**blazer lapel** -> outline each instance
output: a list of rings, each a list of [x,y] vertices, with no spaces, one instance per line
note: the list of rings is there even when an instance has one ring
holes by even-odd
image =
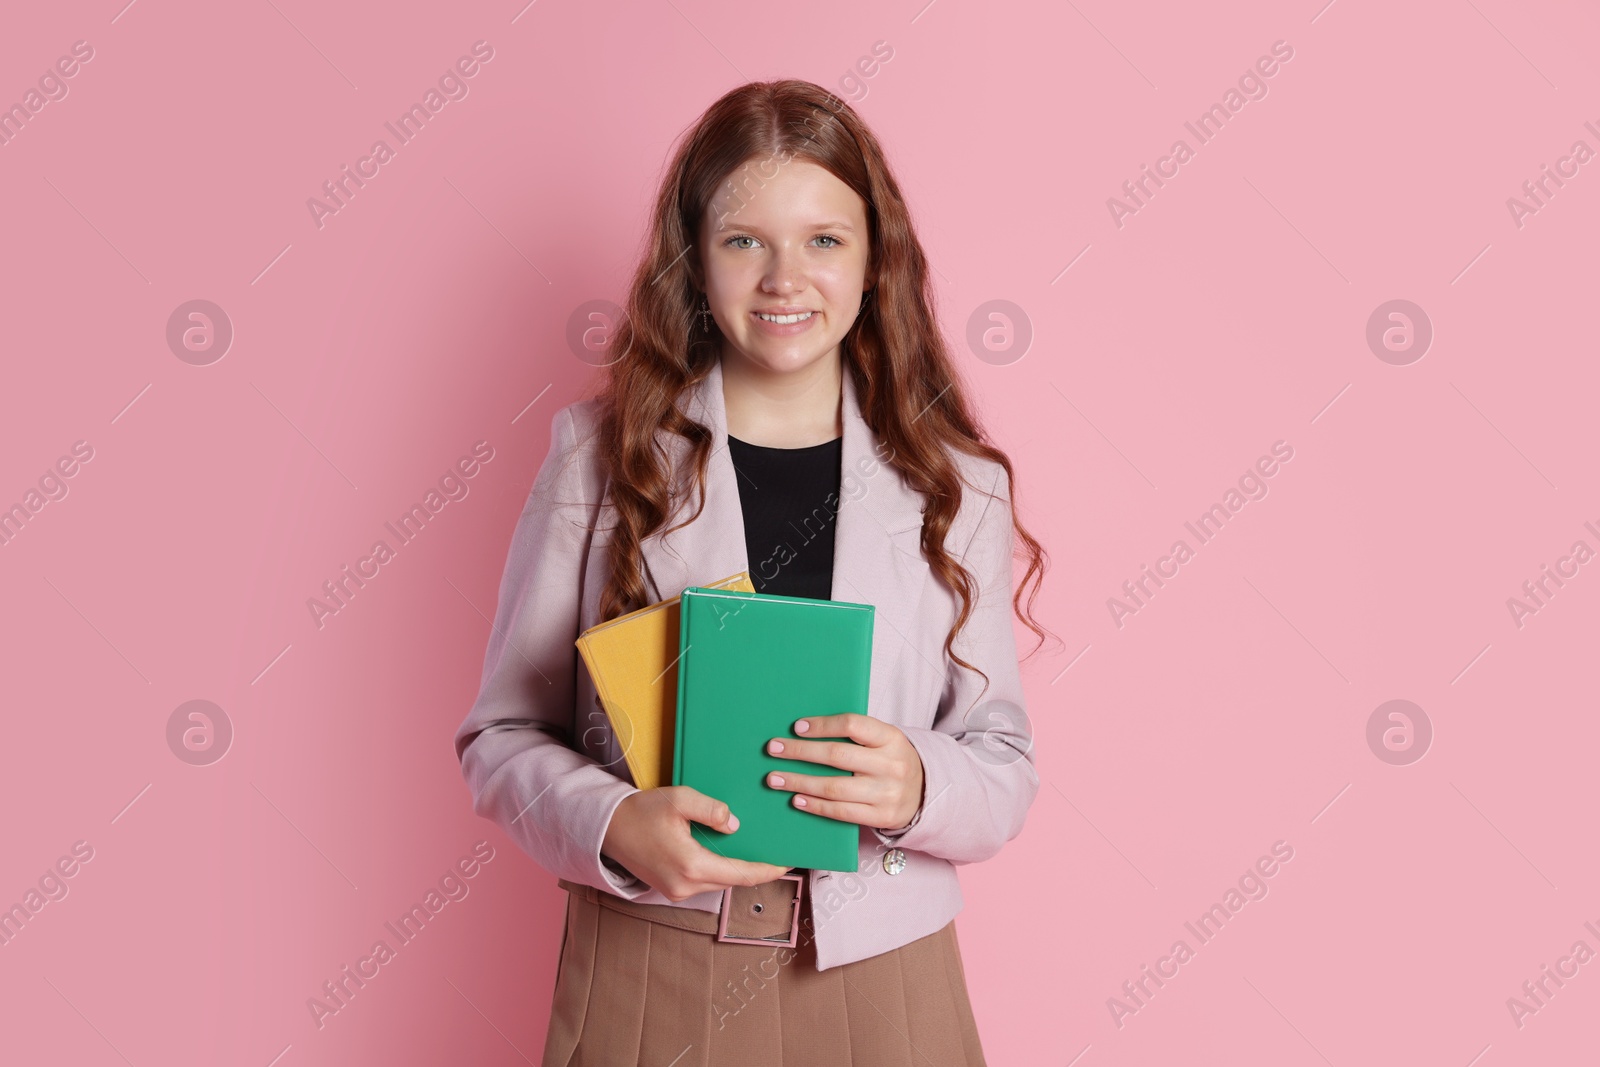
[[[727,445],[726,416],[722,396],[722,378],[720,361],[703,380],[688,390],[683,409],[686,416],[708,427],[712,435],[712,450],[706,475],[704,507],[693,522],[669,533],[655,532],[641,540],[640,547],[647,578],[657,602],[679,595],[687,586],[706,584],[748,568],[741,503],[738,493],[737,477]],[[679,486],[690,486],[692,474],[687,468],[690,454],[687,442],[665,430],[659,430],[656,436]],[[693,500],[683,498],[664,526],[674,526],[692,508]]]
[[[875,606],[870,702],[873,707],[887,707],[902,657],[917,632],[916,613],[930,569],[919,548],[923,501],[892,464],[883,462],[878,438],[863,418],[850,372],[845,366],[842,377],[842,455],[831,598]],[[712,450],[706,478],[704,508],[694,521],[664,536],[658,531],[641,540],[640,551],[656,602],[680,594],[687,586],[700,585],[749,569],[738,480],[728,447],[720,361],[688,394],[684,413],[712,431]],[[686,478],[687,442],[662,430],[658,438],[680,480]],[[666,525],[680,521],[693,501],[684,500]],[[942,673],[924,653],[912,650],[932,670]]]
[[[914,645],[921,630],[919,611],[930,568],[919,549],[924,498],[907,484],[898,468],[882,459],[890,453],[862,416],[851,373],[845,367],[842,393],[843,431],[840,496],[831,599],[874,605],[873,647],[869,706],[884,718],[913,694],[910,678],[899,671],[936,673],[936,689],[943,686],[944,670]]]

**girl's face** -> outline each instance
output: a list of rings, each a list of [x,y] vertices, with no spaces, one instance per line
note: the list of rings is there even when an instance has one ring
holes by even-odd
[[[758,372],[789,375],[839,355],[841,341],[859,314],[864,291],[868,288],[869,235],[865,201],[826,169],[803,159],[749,160],[730,175],[712,202],[701,225],[699,247],[704,287],[711,312],[726,341],[722,357],[744,359]]]

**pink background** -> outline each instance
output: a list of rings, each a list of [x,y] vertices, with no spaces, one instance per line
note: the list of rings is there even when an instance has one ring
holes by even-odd
[[[885,143],[938,273],[939,312],[988,427],[1017,463],[1024,517],[1054,556],[1040,614],[1062,641],[1025,663],[1043,787],[1022,837],[963,876],[969,907],[957,923],[978,1019],[992,1064],[1552,1064],[1594,1055],[1600,962],[1591,961],[1519,1028],[1505,1002],[1597,925],[1595,644],[1600,565],[1590,562],[1519,628],[1505,602],[1600,523],[1592,308],[1600,162],[1590,162],[1519,228],[1505,202],[1600,124],[1593,8],[1577,3],[1120,4],[820,3],[801,8],[707,2],[360,4],[103,0],[14,6],[0,42],[0,104],[19,99],[79,39],[95,54],[0,152],[4,202],[0,505],[16,503],[81,439],[94,455],[0,553],[6,702],[0,904],[18,901],[79,840],[94,856],[0,953],[0,1061],[86,1064],[522,1063],[539,1057],[551,993],[562,898],[553,881],[472,810],[449,741],[475,694],[506,546],[560,406],[580,396],[594,373],[566,344],[567,319],[584,301],[621,298],[671,142],[718,95],[744,80],[804,76],[848,96]],[[496,850],[469,889],[319,1030],[305,1003],[482,839]],[[478,39],[495,51],[456,99],[319,230],[305,204]],[[481,439],[495,451],[469,488],[320,630],[305,605]],[[1420,705],[1435,731],[1425,759],[1395,766],[1368,748],[1368,717],[1393,698]],[[213,300],[236,331],[226,356],[204,367],[177,359],[164,336],[175,308]],[[194,767],[168,747],[173,710],[196,698],[215,702],[235,731],[225,759]],[[1395,298],[1421,306],[1435,338],[1408,366],[1380,360],[1365,340],[1369,315]],[[1204,547],[1183,530],[1279,440],[1294,458]],[[1184,129],[1280,39],[1295,53],[1209,145]],[[1184,930],[1279,840],[1295,853],[1209,945]],[[1013,301],[1032,325],[1031,348],[979,358],[964,343],[969,319],[989,300]],[[1182,136],[1196,154],[1119,229],[1105,203]],[[1119,629],[1106,602],[1182,537],[1196,555]],[[1195,956],[1119,1027],[1106,1002],[1183,937]],[[894,52],[870,79],[840,80],[880,40]]]

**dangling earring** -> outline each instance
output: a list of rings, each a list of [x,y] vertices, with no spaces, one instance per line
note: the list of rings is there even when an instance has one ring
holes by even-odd
[[[709,325],[710,311],[708,302],[706,296],[702,294],[701,305],[698,314],[700,315],[702,327],[702,332],[706,334],[710,333]]]
[[[862,300],[859,310],[864,310],[871,296],[872,290],[870,288],[864,292]]]

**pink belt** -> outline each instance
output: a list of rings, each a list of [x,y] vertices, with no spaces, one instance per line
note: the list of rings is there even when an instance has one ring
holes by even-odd
[[[711,935],[719,942],[739,944],[796,947],[805,880],[802,874],[787,874],[765,884],[747,887],[730,887],[724,890],[720,912],[715,914],[695,909],[629,901],[604,891],[562,879],[558,884],[567,891],[611,910],[687,931]]]

